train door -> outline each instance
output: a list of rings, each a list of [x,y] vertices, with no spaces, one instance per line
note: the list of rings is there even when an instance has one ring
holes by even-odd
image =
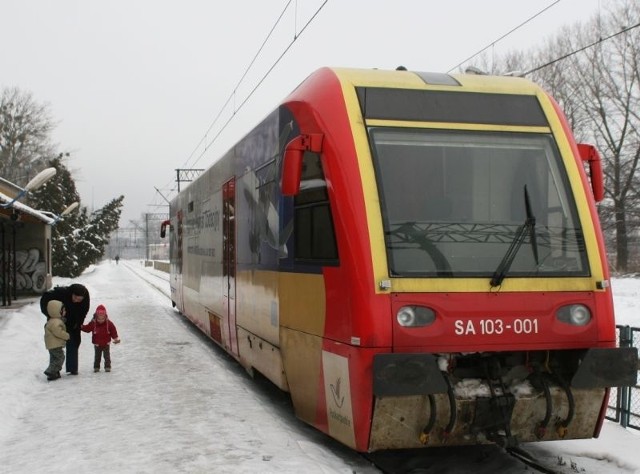
[[[236,232],[235,209],[235,179],[232,179],[223,185],[223,284],[224,316],[227,320],[229,348],[227,349],[234,355],[238,356],[238,347],[236,327],[236,305],[235,301],[236,291]]]
[[[183,267],[183,213],[180,209],[176,214],[176,227],[174,232],[171,232],[171,236],[170,253],[174,248],[176,253],[171,255],[172,261],[176,265],[173,274],[176,280],[171,282],[172,294],[172,300],[178,307],[181,312],[185,310],[183,295],[184,296],[183,280],[184,282]]]

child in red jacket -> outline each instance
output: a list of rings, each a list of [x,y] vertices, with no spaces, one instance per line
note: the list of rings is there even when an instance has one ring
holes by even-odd
[[[95,350],[94,365],[94,372],[99,372],[102,356],[104,353],[105,367],[105,372],[111,372],[110,342],[112,341],[116,344],[121,343],[115,326],[108,318],[107,312],[104,305],[99,305],[96,309],[93,319],[87,324],[81,326],[82,331],[87,332],[92,332],[92,341]]]

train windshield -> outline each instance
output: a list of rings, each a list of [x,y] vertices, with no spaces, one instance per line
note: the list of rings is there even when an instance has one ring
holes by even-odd
[[[544,134],[493,132],[447,131],[424,129],[390,128],[370,128],[371,140],[381,204],[389,269],[392,277],[492,277],[502,271],[507,278],[516,277],[585,276],[589,273],[583,236],[574,201],[560,156],[552,136]]]

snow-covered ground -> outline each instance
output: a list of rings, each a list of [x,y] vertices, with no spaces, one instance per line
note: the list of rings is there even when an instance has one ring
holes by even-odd
[[[23,473],[57,472],[104,473],[378,473],[366,460],[297,420],[285,396],[267,384],[251,380],[237,364],[201,335],[170,307],[166,275],[142,267],[139,262],[106,262],[93,268],[76,281],[86,284],[91,293],[91,310],[104,303],[121,336],[122,344],[112,346],[113,372],[92,373],[93,348],[86,333],[80,349],[80,374],[48,383],[42,373],[49,360],[43,341],[43,318],[36,301],[16,309],[0,309],[0,448],[0,472]],[[528,445],[527,449],[566,463],[565,472],[607,473],[640,472],[640,433],[607,422],[599,439]],[[619,323],[640,327],[640,279],[617,279],[613,281]],[[475,473],[495,473],[495,466],[476,465]],[[55,278],[54,284],[70,284],[70,280]],[[523,467],[502,472],[527,472]]]

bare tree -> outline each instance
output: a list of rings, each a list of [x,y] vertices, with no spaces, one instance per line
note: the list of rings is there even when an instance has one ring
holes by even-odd
[[[50,134],[55,125],[52,119],[47,105],[38,103],[33,98],[31,93],[22,91],[16,87],[3,89],[0,96],[0,177],[20,185],[25,184],[47,161],[55,155],[54,148],[50,140]]]
[[[640,107],[640,76],[638,70],[638,60],[640,53],[640,28],[629,28],[640,20],[640,6],[636,1],[624,0],[616,3],[608,13],[577,30],[575,35],[585,43],[602,38],[609,38],[570,59],[570,66],[575,75],[573,81],[578,92],[577,103],[586,119],[582,129],[592,137],[601,152],[604,162],[606,199],[600,207],[601,219],[606,230],[612,230],[614,237],[611,250],[615,250],[615,267],[617,271],[624,272],[631,269],[630,237],[640,231],[640,223],[638,219],[640,175],[638,166],[640,161],[640,120],[637,113]]]

